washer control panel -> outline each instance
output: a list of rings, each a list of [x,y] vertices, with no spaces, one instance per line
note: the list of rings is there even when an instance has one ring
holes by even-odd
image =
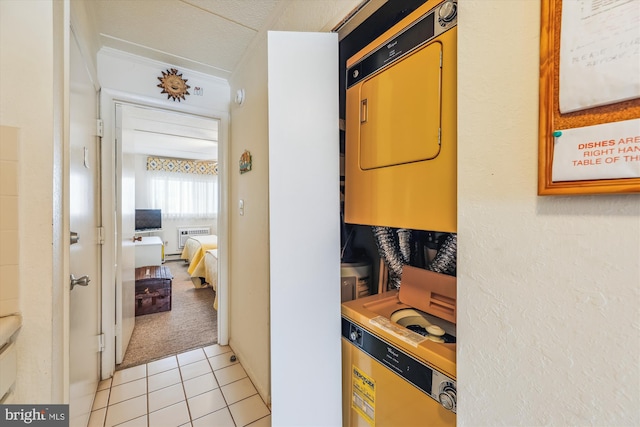
[[[360,326],[343,317],[342,322],[342,337],[399,376],[413,385],[438,402],[447,410],[456,413],[456,381],[443,373],[432,368],[396,347],[376,336]]]

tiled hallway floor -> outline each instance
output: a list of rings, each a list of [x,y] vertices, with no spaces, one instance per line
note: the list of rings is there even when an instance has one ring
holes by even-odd
[[[112,379],[102,381],[98,387],[88,427],[238,427],[242,426],[261,427],[271,427],[270,412],[239,362],[230,360],[233,353],[229,346],[212,345],[116,372]]]

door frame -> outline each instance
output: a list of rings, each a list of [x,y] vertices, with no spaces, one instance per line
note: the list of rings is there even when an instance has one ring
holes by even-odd
[[[118,178],[115,173],[115,105],[119,103],[151,108],[219,120],[218,163],[219,197],[218,226],[218,309],[217,313],[218,325],[218,344],[227,346],[229,338],[228,245],[228,206],[229,180],[228,162],[229,148],[229,111],[212,110],[185,105],[178,105],[174,108],[159,100],[114,90],[103,88],[100,94],[100,112],[103,123],[103,134],[101,148],[102,174],[101,178],[103,229],[104,242],[102,256],[103,267],[102,272],[102,329],[105,337],[102,358],[102,379],[107,379],[113,376],[115,369],[115,337],[119,326],[115,324],[116,282],[116,245],[120,243],[117,237],[115,180]]]

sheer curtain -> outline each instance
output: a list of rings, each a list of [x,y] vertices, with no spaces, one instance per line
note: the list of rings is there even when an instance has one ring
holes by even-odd
[[[216,216],[218,208],[218,175],[207,175],[160,171],[147,171],[146,175],[147,183],[147,196],[151,207],[155,209],[162,209],[163,218],[170,219],[184,219],[211,218]]]

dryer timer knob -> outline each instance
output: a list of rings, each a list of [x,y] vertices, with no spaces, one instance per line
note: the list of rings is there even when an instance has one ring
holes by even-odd
[[[438,12],[438,15],[440,22],[447,23],[452,21],[456,17],[457,11],[457,5],[455,1],[449,0],[443,3]]]
[[[440,404],[446,409],[455,412],[456,408],[456,391],[455,387],[448,383],[441,388],[438,398]]]

